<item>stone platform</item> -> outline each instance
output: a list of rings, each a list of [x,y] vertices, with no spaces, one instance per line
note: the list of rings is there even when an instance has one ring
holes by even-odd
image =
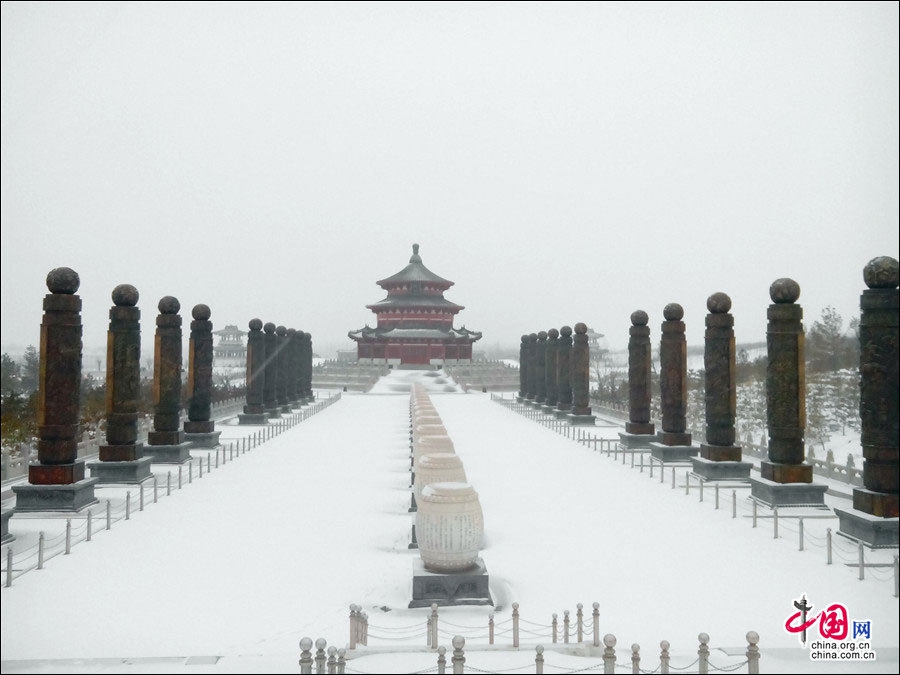
[[[14,541],[16,537],[9,533],[9,521],[14,512],[12,509],[2,511],[2,538],[0,538],[0,544],[5,544]]]
[[[221,431],[214,431],[210,432],[203,432],[197,433],[189,432],[185,432],[185,440],[191,444],[193,448],[211,449],[218,446],[221,433]]]
[[[699,447],[691,445],[668,445],[654,441],[649,444],[651,457],[664,463],[671,462],[686,462],[699,454]]]
[[[97,461],[86,464],[91,473],[91,477],[98,479],[100,484],[138,484],[152,477],[150,465],[153,461],[151,457],[143,457],[135,460],[125,461]]]
[[[66,484],[35,484],[13,485],[12,489],[16,496],[16,503],[15,512],[77,512],[99,502],[94,493],[94,488],[100,479],[94,478],[85,478],[74,483]]]
[[[638,434],[623,432],[619,432],[620,446],[625,450],[645,450],[650,448],[650,443],[654,442],[658,442],[658,438],[655,433],[649,434]]]
[[[407,607],[412,608],[429,607],[433,604],[440,606],[473,606],[494,604],[489,591],[489,577],[483,559],[479,557],[471,569],[454,573],[437,573],[428,571],[419,557],[413,561],[413,598]]]
[[[145,445],[144,450],[146,456],[152,458],[152,463],[157,464],[182,464],[190,460],[190,449],[194,446],[189,442],[183,442],[176,445]]]
[[[714,481],[718,480],[741,481],[749,481],[750,473],[752,466],[752,462],[734,461],[715,461],[707,459],[703,457],[691,457],[690,460],[693,466],[693,473],[701,477],[706,480]]]
[[[570,413],[565,416],[571,426],[595,426],[596,418],[594,415],[581,415]]]
[[[873,548],[896,548],[900,542],[900,518],[884,518],[853,509],[843,509],[835,508],[834,512],[839,517],[839,534],[861,541]]]
[[[239,425],[268,425],[269,416],[265,413],[241,413],[238,415]]]
[[[827,490],[827,485],[811,483],[779,483],[763,478],[751,478],[749,482],[751,486],[751,496],[758,501],[771,507],[798,506],[824,506],[824,496]]]

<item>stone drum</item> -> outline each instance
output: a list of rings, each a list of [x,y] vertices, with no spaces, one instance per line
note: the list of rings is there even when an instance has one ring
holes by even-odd
[[[453,573],[467,570],[475,566],[482,543],[484,528],[483,513],[477,493],[469,483],[442,482],[429,484],[422,491],[416,518],[416,529],[420,555],[426,570],[439,573]]]
[[[419,458],[415,481],[415,493],[417,499],[421,497],[422,490],[428,485],[441,482],[467,482],[467,477],[461,459],[455,453],[437,452],[422,455]]]

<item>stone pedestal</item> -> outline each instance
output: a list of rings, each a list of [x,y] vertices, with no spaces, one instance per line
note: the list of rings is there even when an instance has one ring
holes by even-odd
[[[100,484],[137,484],[152,478],[151,469],[152,457],[142,457],[138,459],[129,461],[102,461],[92,462],[87,465],[92,477],[98,479]]]
[[[594,426],[596,421],[596,416],[589,414],[578,415],[578,414],[569,413],[565,415],[565,417],[570,425],[575,426]]]
[[[191,459],[190,452],[191,448],[194,447],[192,443],[185,441],[177,444],[171,444],[149,445],[145,447],[145,455],[151,458],[153,464],[183,464]]]
[[[191,444],[192,447],[197,448],[210,449],[218,446],[221,431],[209,431],[195,432],[187,431],[189,427],[192,423],[188,422],[185,425],[185,441]],[[214,422],[209,424],[214,426]]]
[[[16,485],[11,488],[16,496],[16,503],[15,512],[41,512],[45,511],[60,512],[77,512],[98,502],[93,490],[99,481],[97,478],[86,478],[75,482],[67,484]]]
[[[686,462],[697,456],[699,452],[699,448],[692,445],[670,445],[659,442],[651,442],[649,445],[651,457],[664,463],[675,462]]]
[[[643,433],[643,434],[623,432],[619,432],[619,444],[621,448],[627,451],[640,450],[644,450],[649,449],[651,443],[658,442],[658,436],[654,433]],[[652,427],[654,425],[648,425]]]
[[[740,461],[722,460],[714,460],[703,456],[703,449],[708,446],[701,446],[701,457],[691,457],[694,473],[709,481],[723,480],[732,481],[749,481],[750,472],[752,467],[752,463]],[[739,457],[742,449],[737,448]]]
[[[2,537],[0,537],[0,544],[6,544],[15,540],[15,537],[9,533],[9,526],[8,528],[9,521],[14,512],[13,510],[4,510],[0,515],[2,519]]]
[[[494,605],[489,590],[489,576],[482,558],[478,557],[473,567],[466,570],[453,573],[438,573],[428,571],[420,559],[413,560],[413,596],[408,608],[430,607],[433,603],[439,606],[461,606]]]
[[[778,482],[764,478],[752,478],[749,480],[751,487],[751,496],[758,501],[771,507],[800,506],[824,506],[824,497],[828,486],[810,483],[788,483]]]
[[[860,510],[846,510],[835,508],[834,512],[839,517],[839,529],[838,533],[863,542],[873,548],[896,548],[900,543],[900,518],[886,518],[872,515]]]

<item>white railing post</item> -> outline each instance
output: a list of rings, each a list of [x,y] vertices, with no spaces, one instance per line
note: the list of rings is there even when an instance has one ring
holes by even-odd
[[[305,637],[300,640],[299,645],[301,649],[301,656],[299,660],[300,670],[301,674],[311,674],[313,661],[310,649],[313,645],[311,638]]]
[[[551,626],[552,632],[552,643],[556,644],[558,641],[558,615],[555,613],[553,613],[552,618],[552,622]]]
[[[438,605],[433,603],[431,606],[430,627],[431,635],[431,641],[429,646],[433,649],[436,649],[438,645]]]
[[[333,646],[329,646],[327,650],[328,657],[327,660],[327,671],[330,675],[334,675],[336,672],[336,656],[337,648]]]
[[[337,667],[337,671],[338,675],[344,675],[345,671],[346,659],[346,648],[339,648],[338,651]]]
[[[773,538],[778,539],[778,510],[777,506],[773,508]]]
[[[582,603],[577,603],[576,624],[576,631],[577,643],[583,643],[583,607]]]
[[[755,528],[757,527],[758,507],[758,502],[753,498],[753,508],[752,527]]]
[[[453,673],[456,675],[461,675],[464,671],[465,656],[464,653],[465,637],[457,635],[452,638],[452,644],[454,648],[452,659]]]
[[[699,675],[708,675],[709,667],[709,650],[708,643],[710,638],[708,634],[704,633],[699,633],[698,638],[700,645],[698,651],[698,669]]]
[[[171,496],[171,470],[169,470],[168,472],[167,470],[166,492],[166,496]]]
[[[600,645],[599,630],[599,603],[594,601],[593,606],[593,611],[592,615],[593,623],[593,646],[597,647]]]
[[[802,551],[804,550],[804,521],[802,515],[799,519],[799,550]]]
[[[689,496],[690,482],[690,474],[688,470],[686,470],[685,475],[685,494]],[[673,480],[674,478],[674,474],[675,470],[673,466]]]
[[[667,640],[662,640],[660,643],[660,675],[669,675],[669,666],[670,656],[669,652],[670,644]]]
[[[5,587],[11,587],[12,583],[13,557],[13,552],[11,547],[7,549],[7,567],[6,574]]]
[[[719,487],[718,483],[715,483],[715,488],[714,492],[715,498],[715,509],[718,510],[719,508]]]
[[[754,631],[750,631],[745,635],[748,642],[748,648],[746,654],[748,661],[748,673],[751,675],[759,675],[759,657],[760,657],[758,645],[759,637],[758,633]]]
[[[732,490],[732,519],[736,518],[737,505],[736,498],[736,490]]]
[[[326,661],[325,648],[327,644],[326,640],[323,638],[318,638],[315,643],[316,651],[315,659],[316,671],[317,674],[324,674],[325,672]],[[223,452],[223,459],[224,457],[224,450]]]
[[[639,652],[640,648],[638,643],[633,643],[631,649],[632,647],[632,671],[633,675],[636,675],[640,673],[640,656]]]
[[[86,534],[86,541],[91,541],[92,533],[92,512],[90,509],[87,511]]]
[[[106,501],[106,525],[105,530],[111,530],[111,502],[108,498]]]
[[[43,569],[44,549],[44,533],[42,530],[39,534],[38,551],[38,562],[37,569]]]
[[[617,641],[614,635],[610,634],[606,634],[603,639],[605,647],[603,654],[604,670],[604,675],[614,675],[615,671],[615,663],[616,659],[615,652],[615,646]]]
[[[437,652],[438,650],[437,671],[438,675],[444,675],[446,671],[446,648],[443,646],[439,646]]]
[[[139,510],[142,511],[144,510],[144,486],[142,482],[139,486]]]
[[[126,494],[125,513],[125,519],[128,520],[130,519],[131,503],[131,492],[127,490]]]
[[[180,464],[178,467],[178,481],[177,485],[179,490],[183,489],[182,488],[182,473],[183,475],[182,468],[183,468]]]
[[[492,645],[494,644],[494,633],[495,627],[494,618],[494,614],[490,612],[489,619],[489,644]]]
[[[543,646],[539,644],[535,648],[536,653],[535,660],[535,671],[536,675],[540,675],[544,672],[543,668],[544,662],[543,652],[544,650]]]
[[[357,612],[355,603],[350,605],[349,626],[349,649],[353,650],[356,648],[357,640]]]
[[[519,605],[516,601],[512,604],[513,610],[512,614],[513,628],[513,647],[519,647],[519,610],[518,612]]]
[[[70,554],[71,546],[71,520],[70,518],[66,520],[65,543],[65,553],[66,555]]]
[[[563,619],[564,630],[563,634],[564,638],[564,644],[569,644],[570,629],[570,625],[569,610],[564,610],[564,621]]]
[[[859,559],[859,580],[864,580],[865,576],[864,571],[864,545],[862,541],[859,541],[858,545]]]

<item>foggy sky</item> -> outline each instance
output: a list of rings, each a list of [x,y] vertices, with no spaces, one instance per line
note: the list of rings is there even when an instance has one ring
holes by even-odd
[[[160,297],[177,296],[187,332],[193,305],[207,303],[215,329],[257,318],[312,333],[316,351],[354,347],[345,333],[376,321],[366,306],[385,297],[375,282],[404,268],[416,242],[426,267],[455,283],[444,297],[465,307],[454,325],[484,332],[479,348],[518,343],[519,335],[582,321],[606,336],[612,348],[625,346],[633,310],[647,310],[655,344],[666,303],[683,304],[689,344],[701,344],[707,297],[718,290],[731,295],[738,342],[764,337],[769,284],[783,276],[799,281],[807,328],[832,304],[846,321],[857,315],[863,267],[872,257],[898,254],[898,3],[263,3],[2,3],[2,348],[38,344],[46,274],[55,267],[68,266],[80,273],[85,348],[105,345],[112,289],[125,282],[138,288],[146,359]]]

